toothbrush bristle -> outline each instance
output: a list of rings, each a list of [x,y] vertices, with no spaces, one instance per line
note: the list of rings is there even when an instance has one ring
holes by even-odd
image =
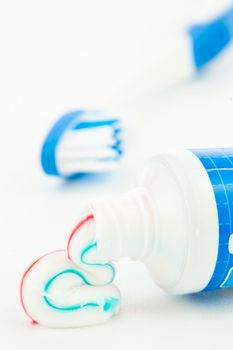
[[[55,170],[53,173],[45,170],[49,168],[48,164],[42,164],[45,172],[66,177],[69,177],[81,173],[87,173],[104,172],[113,169],[119,160],[123,152],[122,141],[122,131],[119,118],[105,116],[98,112],[86,112],[82,111],[82,113],[78,112],[76,118],[74,114],[68,114],[72,118],[63,117],[63,120],[69,121],[62,125],[62,120],[58,121],[59,127],[59,134],[56,129],[56,123],[46,141],[48,150],[52,150],[49,142],[56,145],[53,150],[53,161]],[[59,135],[59,140],[54,139],[57,133]],[[61,132],[61,125],[63,128],[63,132]]]

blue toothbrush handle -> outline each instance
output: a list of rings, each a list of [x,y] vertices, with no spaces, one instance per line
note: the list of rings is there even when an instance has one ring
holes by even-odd
[[[197,70],[202,68],[220,54],[228,45],[230,43],[233,36],[233,7],[222,15],[210,22],[205,24],[194,25],[189,29],[189,33],[191,37],[192,42],[193,54],[194,63]]]

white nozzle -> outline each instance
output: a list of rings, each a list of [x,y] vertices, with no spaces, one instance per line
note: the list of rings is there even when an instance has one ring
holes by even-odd
[[[155,226],[154,217],[155,217],[153,204],[146,190],[140,188],[130,192],[126,195],[115,198],[107,197],[95,202],[90,206],[95,219],[95,235],[97,243],[97,249],[99,257],[104,261],[118,260],[122,257],[128,257],[141,260],[149,255],[155,244]]]

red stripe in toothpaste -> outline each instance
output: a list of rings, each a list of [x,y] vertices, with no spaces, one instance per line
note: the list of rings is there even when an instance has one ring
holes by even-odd
[[[50,252],[46,254],[45,254],[31,264],[24,273],[21,280],[20,285],[20,298],[21,304],[27,316],[31,319],[33,325],[34,324],[39,324],[39,322],[34,319],[29,313],[26,308],[23,297],[23,289],[25,280],[28,274],[39,261],[45,257],[56,252],[63,251],[65,250],[57,250]]]
[[[94,216],[95,215],[91,214],[87,216],[79,222],[73,230],[68,240],[67,249],[68,258],[71,260],[72,260],[70,256],[69,251],[71,241],[74,236],[84,224],[91,220],[94,220]]]
[[[47,256],[56,252],[63,251],[65,250],[56,250],[42,256],[30,265],[26,271],[24,273],[21,280],[20,287],[20,300],[23,308],[27,316],[31,319],[33,325],[34,324],[39,324],[39,322],[34,319],[29,313],[26,308],[23,297],[23,289],[25,280],[28,274],[40,260]],[[77,232],[84,224],[90,220],[94,220],[94,215],[92,214],[90,214],[79,222],[73,230],[68,240],[67,250],[68,258],[71,260],[69,253],[69,248],[71,241],[73,237]]]

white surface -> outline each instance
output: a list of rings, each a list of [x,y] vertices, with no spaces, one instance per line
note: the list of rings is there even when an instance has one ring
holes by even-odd
[[[143,266],[125,260],[118,264],[118,276],[116,281],[123,293],[123,304],[121,314],[105,325],[96,327],[62,331],[30,326],[19,305],[18,290],[20,275],[28,264],[43,253],[58,248],[63,248],[68,235],[75,224],[84,202],[105,192],[111,194],[123,192],[133,186],[143,161],[151,155],[165,148],[176,147],[233,146],[232,130],[233,90],[232,50],[228,51],[206,74],[176,87],[156,99],[153,94],[126,107],[118,104],[118,96],[112,97],[112,102],[106,97],[129,71],[136,71],[162,47],[164,36],[172,36],[197,15],[204,18],[207,13],[220,7],[220,1],[186,0],[168,1],[140,0],[60,1],[50,0],[44,1],[9,0],[0,2],[0,36],[1,40],[0,71],[0,114],[1,118],[0,139],[1,176],[0,189],[1,212],[0,227],[2,241],[0,272],[2,276],[0,306],[0,347],[7,350],[20,349],[81,348],[90,349],[149,348],[176,349],[219,348],[230,347],[232,343],[233,305],[233,292],[229,290],[209,294],[184,297],[170,297],[154,285]],[[41,142],[51,124],[62,112],[78,107],[97,108],[107,106],[112,109],[114,104],[127,117],[128,135],[127,154],[118,170],[112,174],[95,178],[83,179],[74,183],[67,183],[42,175],[38,161]]]

